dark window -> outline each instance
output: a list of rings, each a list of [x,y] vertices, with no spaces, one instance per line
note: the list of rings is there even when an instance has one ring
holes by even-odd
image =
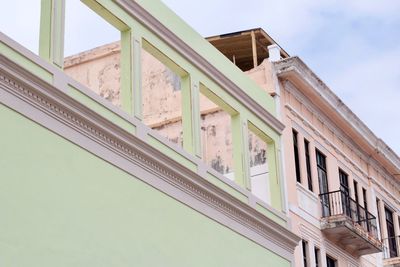
[[[380,212],[380,201],[377,197],[376,199],[376,202],[377,212],[379,227],[380,230],[381,240],[383,239],[382,230],[382,224]]]
[[[340,188],[340,190],[348,195],[349,195],[349,190],[348,177],[347,173],[346,173],[341,169],[339,169]]]
[[[317,166],[318,175],[319,189],[321,196],[323,211],[323,217],[330,216],[330,212],[329,197],[326,193],[328,193],[329,192],[328,187],[328,181],[326,167],[326,156],[323,154],[318,150],[316,150],[316,154]]]
[[[305,153],[306,165],[307,174],[308,184],[308,189],[311,191],[313,191],[312,177],[311,170],[310,154],[309,151],[309,141],[305,139],[304,140]]]
[[[329,256],[327,254],[326,259],[327,267],[336,267],[336,263],[337,261]]]
[[[358,187],[358,182],[354,180],[353,183],[354,191],[356,206],[356,217],[354,219],[359,222],[361,219],[360,212],[360,208],[358,204],[359,204]]]
[[[316,247],[314,248],[315,262],[315,267],[320,267],[320,250]]]
[[[341,169],[339,169],[339,175],[340,185],[342,205],[343,213],[350,217],[351,217],[351,211],[349,193],[350,195],[349,190],[348,175]]]
[[[320,193],[328,193],[328,182],[327,178],[326,161],[326,156],[323,154],[318,150],[316,150],[317,166],[318,173],[319,185]]]
[[[362,188],[363,197],[364,205],[365,210],[368,211],[367,195],[367,192],[365,188]]]
[[[359,204],[358,189],[358,183],[357,181],[353,181],[354,190],[355,200],[357,204]]]
[[[365,211],[366,225],[368,232],[370,229],[370,223],[369,219],[370,219],[368,211],[367,194],[367,193],[366,189],[362,187],[363,200],[363,204]]]
[[[396,257],[397,257],[397,246],[396,242],[394,225],[393,220],[393,213],[389,208],[385,207],[385,214],[387,230],[388,237],[388,241],[390,256],[391,258]]]
[[[296,178],[297,182],[301,183],[300,170],[299,154],[298,145],[298,133],[294,130],[292,131],[293,135],[293,140],[295,164]]]
[[[302,240],[302,247],[303,257],[303,261],[304,267],[307,267],[308,266],[307,259],[307,248],[308,246],[307,241],[303,240]]]

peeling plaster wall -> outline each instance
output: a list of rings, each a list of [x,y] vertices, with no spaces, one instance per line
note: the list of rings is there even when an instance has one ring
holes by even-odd
[[[201,127],[202,151],[203,159],[214,169],[223,174],[233,172],[233,159],[232,134],[231,129],[230,116],[227,112],[220,111],[206,114],[201,116]]]
[[[65,59],[64,71],[68,75],[97,93],[117,106],[121,106],[120,99],[120,44],[117,42],[69,57]]]
[[[354,179],[358,181],[360,186],[369,190],[374,189],[374,195],[368,194],[370,209],[375,210],[375,196],[389,205],[393,205],[397,209],[399,202],[392,199],[398,199],[400,195],[398,188],[385,177],[379,170],[370,167],[366,161],[362,159],[357,151],[345,142],[336,129],[324,122],[323,114],[310,103],[302,100],[302,94],[292,92],[298,90],[288,89],[281,83],[281,107],[286,128],[283,135],[284,145],[287,159],[285,168],[286,176],[290,179],[295,179],[294,167],[292,158],[291,127],[297,128],[301,137],[310,141],[310,147],[312,166],[315,166],[315,148],[323,149],[328,158],[330,188],[338,189],[337,171],[339,166],[349,173],[349,184]],[[147,53],[142,53],[143,118],[145,123],[173,142],[182,145],[181,100],[180,82],[179,77],[157,60]],[[318,186],[316,169],[312,168],[314,194],[308,191],[305,184],[301,185],[289,179],[288,188],[288,197],[290,205],[301,211],[300,215],[292,211],[291,216],[294,230],[319,248],[337,259],[339,265],[360,266],[372,266],[376,260],[374,256],[365,256],[358,259],[353,258],[330,242],[326,240],[319,228],[320,210],[318,204]],[[73,77],[113,103],[119,106],[119,45],[111,44],[66,59],[66,72]],[[232,137],[229,115],[201,94],[200,101],[201,118],[202,158],[212,167],[233,180]],[[251,181],[255,195],[268,202],[268,192],[267,184],[268,176],[266,145],[260,138],[249,132],[249,140]],[[277,93],[275,89],[277,85],[273,75],[274,71],[273,66],[268,60],[264,60],[259,66],[245,73],[267,92],[272,95]],[[301,262],[301,252],[298,246],[295,254],[296,262]],[[297,117],[284,106],[289,105],[298,113],[301,118]],[[365,172],[376,180],[378,185],[372,185]],[[305,178],[304,159],[302,156],[302,174]],[[338,154],[334,147],[343,153],[343,155]],[[303,123],[304,118],[310,125]]]
[[[152,127],[165,124],[167,122],[172,122],[180,119],[182,115],[181,82],[180,77],[149,53],[142,49],[142,80],[143,122],[147,125]]]
[[[250,162],[250,167],[262,165],[266,164],[267,158],[267,145],[261,138],[249,131],[249,142]]]
[[[270,94],[273,95],[276,93],[274,80],[272,75],[273,71],[273,65],[267,60],[269,59],[265,59],[261,64],[257,66],[257,67],[245,72],[245,74],[246,74],[263,89]]]
[[[183,141],[182,130],[182,114],[181,81],[180,77],[149,53],[142,49],[142,80],[143,122],[147,125],[156,130],[167,139],[181,146]],[[120,106],[120,42],[105,45],[70,57],[65,59],[65,72],[70,76],[117,106]],[[228,174],[228,178],[233,178],[233,163],[232,138],[230,116],[205,96],[200,93],[201,130],[202,146],[202,157],[207,164],[222,174]],[[249,131],[250,167],[266,165],[266,143]],[[265,60],[260,66],[255,69],[246,72],[252,79],[268,92],[273,90],[266,73],[271,72],[271,64]],[[265,166],[265,173],[269,170]]]
[[[182,125],[182,121],[180,118],[180,120],[172,122],[162,124],[158,124],[158,126],[152,128],[155,130],[170,141],[181,146],[183,146],[183,136]]]

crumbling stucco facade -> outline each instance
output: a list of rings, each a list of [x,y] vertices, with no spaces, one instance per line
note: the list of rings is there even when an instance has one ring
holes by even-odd
[[[339,190],[341,185],[337,177],[338,170],[345,170],[349,175],[352,199],[357,197],[362,205],[369,205],[368,209],[378,218],[380,240],[388,236],[383,215],[387,206],[392,206],[394,213],[400,215],[400,203],[388,204],[400,197],[396,179],[385,174],[387,161],[378,159],[372,164],[367,160],[366,153],[355,140],[362,143],[367,137],[355,134],[349,119],[354,115],[349,111],[339,118],[336,109],[326,109],[328,104],[320,97],[322,93],[334,99],[338,98],[301,62],[294,58],[273,63],[267,59],[245,73],[270,95],[274,97],[277,104],[277,112],[286,126],[283,139],[285,154],[285,172],[287,180],[288,211],[293,221],[293,230],[303,238],[305,248],[298,247],[295,254],[296,266],[302,266],[305,250],[308,258],[309,266],[326,266],[329,257],[335,260],[339,266],[383,266],[381,253],[362,256],[348,246],[344,247],[336,238],[329,238],[321,223],[326,221],[322,216],[319,202],[320,184],[319,175],[316,169],[316,151],[322,151],[327,159],[330,191]],[[143,121],[171,141],[182,146],[181,78],[144,50],[142,56],[142,77]],[[114,104],[119,106],[119,81],[118,66],[119,49],[117,44],[112,44],[66,59],[66,72]],[[202,158],[214,169],[233,180],[232,137],[230,115],[201,94],[200,104],[201,124]],[[264,201],[269,202],[268,176],[266,144],[256,135],[249,131],[248,135],[250,162],[251,191]],[[293,158],[293,131],[297,132],[301,179],[296,181],[296,168]],[[294,66],[284,63],[290,61],[304,72],[302,77],[293,77],[288,74]],[[308,172],[305,154],[305,141],[311,168]],[[378,247],[383,244],[377,239],[371,239],[372,245]],[[358,188],[353,188],[353,181],[358,184]],[[360,239],[360,248],[366,242]],[[363,232],[367,238],[371,238],[367,232]],[[330,119],[338,117],[335,122]],[[394,216],[397,222],[399,216]],[[307,181],[306,176],[312,177]]]
[[[182,130],[182,113],[181,80],[179,76],[149,53],[142,49],[142,98],[143,102],[142,109],[142,119],[144,123],[175,144],[182,146],[183,141]],[[65,72],[76,80],[89,88],[115,105],[120,107],[120,44],[116,42],[66,58],[65,63]],[[201,151],[202,159],[218,172],[233,180],[233,162],[231,116],[225,111],[205,96],[200,93],[200,120],[202,147]],[[256,173],[257,178],[253,175],[256,183],[268,184],[267,152],[266,143],[249,131],[249,139],[250,167],[260,166],[260,170],[251,170],[251,173]],[[261,85],[269,92],[273,90],[268,81],[270,66],[267,62],[256,69],[249,71],[248,75],[257,81],[264,79]],[[267,189],[260,190],[258,195],[268,202]]]
[[[285,210],[281,150],[281,136],[284,126],[276,116],[274,100],[159,0],[115,0],[111,1],[87,0],[76,2],[88,8],[120,31],[120,42],[107,45],[64,59],[65,24],[69,12],[77,12],[65,7],[69,0],[41,0],[40,7],[39,53],[36,54],[0,31],[0,120],[2,124],[2,137],[0,141],[0,161],[1,171],[0,208],[4,217],[0,222],[0,251],[2,262],[9,266],[113,266],[122,264],[128,266],[267,266],[291,267],[293,262],[293,252],[300,238],[290,230],[290,221]],[[73,30],[80,36],[82,23]],[[249,129],[257,135],[249,135]]]

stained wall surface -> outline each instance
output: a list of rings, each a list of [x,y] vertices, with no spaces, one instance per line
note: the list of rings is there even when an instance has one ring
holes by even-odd
[[[182,132],[182,112],[181,81],[179,76],[149,53],[142,49],[142,113],[142,119],[144,123],[172,142],[182,146],[183,139]],[[117,106],[120,106],[120,75],[119,71],[120,65],[120,46],[118,42],[99,47],[65,59],[65,72],[70,76]],[[200,120],[202,147],[201,156],[213,169],[233,180],[233,151],[230,115],[205,96],[200,93],[200,110],[201,116]],[[268,172],[266,163],[267,159],[266,144],[259,141],[249,133],[250,158],[250,167],[264,165],[264,172]],[[268,71],[263,68],[248,73],[257,83],[259,78],[267,77],[264,72]],[[267,91],[272,90],[269,81],[264,80],[263,87]]]

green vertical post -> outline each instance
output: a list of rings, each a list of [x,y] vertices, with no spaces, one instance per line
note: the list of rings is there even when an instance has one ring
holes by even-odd
[[[133,50],[133,104],[132,102],[133,108],[133,113],[135,117],[141,120],[143,118],[142,109],[142,35],[134,29],[132,38]]]
[[[271,198],[271,206],[280,211],[282,211],[283,206],[282,203],[281,190],[281,186],[279,176],[280,175],[278,166],[278,153],[275,140],[267,143],[267,156],[269,175],[270,190]]]
[[[121,105],[123,110],[139,119],[142,119],[142,88],[141,60],[142,38],[140,34],[134,30],[128,29],[121,31],[121,95]]]
[[[242,118],[239,113],[232,116],[232,127],[233,149],[233,154],[235,177],[235,182],[246,189],[251,190],[250,178],[249,159],[248,134],[248,130],[247,121]]]
[[[39,45],[39,55],[50,63],[54,64],[60,68],[63,68],[64,58],[64,39],[65,17],[65,0],[42,0],[41,3],[40,34]]]
[[[183,137],[183,148],[190,153],[196,156],[201,157],[201,151],[200,128],[200,86],[199,81],[188,75],[183,76],[185,77],[181,77],[182,93],[182,115]]]
[[[121,101],[121,108],[129,114],[132,115],[133,111],[132,101],[133,101],[132,97],[133,87],[133,45],[132,32],[130,29],[121,32],[121,54],[120,58],[121,70],[121,81],[120,85],[121,95],[120,93]]]

